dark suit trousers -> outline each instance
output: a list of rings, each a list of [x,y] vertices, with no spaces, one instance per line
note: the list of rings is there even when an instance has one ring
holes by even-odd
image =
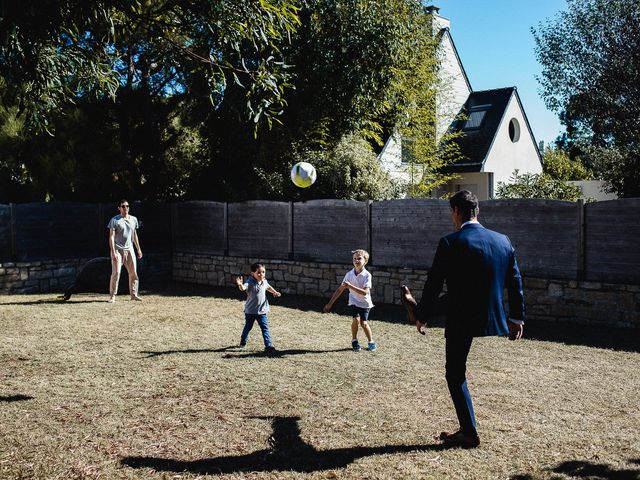
[[[464,433],[477,434],[476,427],[476,422],[470,393],[467,386],[466,375],[466,365],[467,357],[474,337],[456,336],[446,338],[445,354],[446,356],[446,378],[451,397],[454,405],[461,429]]]

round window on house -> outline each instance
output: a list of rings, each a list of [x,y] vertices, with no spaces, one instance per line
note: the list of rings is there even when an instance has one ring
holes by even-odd
[[[518,141],[520,136],[520,128],[519,123],[516,118],[512,118],[509,123],[509,136],[512,142],[514,142],[514,143]]]

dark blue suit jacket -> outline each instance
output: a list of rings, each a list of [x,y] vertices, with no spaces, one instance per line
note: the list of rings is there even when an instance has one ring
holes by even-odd
[[[507,236],[490,230],[477,223],[465,224],[459,231],[441,238],[420,301],[415,310],[417,319],[424,323],[434,311],[438,302],[438,297],[445,282],[447,286],[446,319],[445,336],[467,336],[508,335],[509,331],[503,301],[504,288],[508,290],[509,318],[524,320],[524,302],[522,282],[513,247]]]

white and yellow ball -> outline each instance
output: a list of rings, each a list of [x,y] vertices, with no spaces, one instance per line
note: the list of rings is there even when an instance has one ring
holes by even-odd
[[[313,165],[307,162],[298,162],[292,167],[291,172],[291,178],[293,183],[297,186],[301,188],[308,188],[315,182],[317,177],[317,173]]]

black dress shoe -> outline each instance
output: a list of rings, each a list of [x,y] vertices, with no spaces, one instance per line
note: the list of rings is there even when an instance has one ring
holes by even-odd
[[[480,444],[480,440],[477,434],[465,433],[461,431],[455,432],[441,432],[439,437],[443,442],[444,446],[452,448],[454,447],[467,448],[477,448]]]

